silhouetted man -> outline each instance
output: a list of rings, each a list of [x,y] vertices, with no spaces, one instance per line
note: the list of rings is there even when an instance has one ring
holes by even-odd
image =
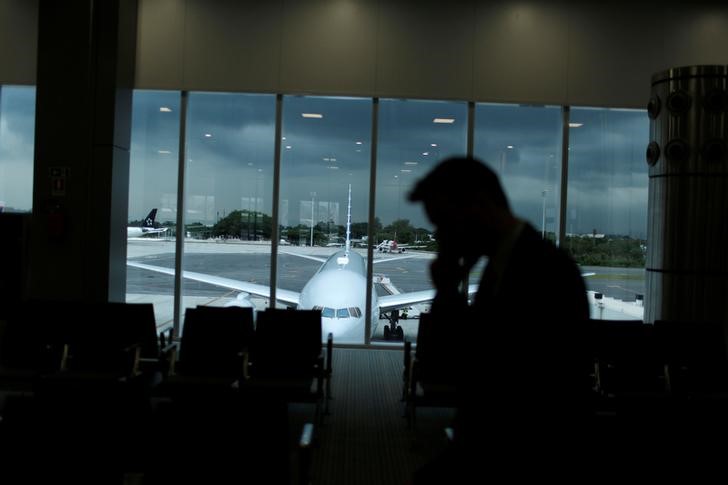
[[[589,310],[585,287],[578,267],[566,253],[541,237],[530,224],[514,216],[495,173],[479,161],[469,158],[450,158],[439,164],[417,184],[409,196],[409,200],[423,202],[428,217],[435,226],[440,253],[431,266],[431,277],[437,293],[432,305],[432,316],[439,333],[446,337],[436,340],[450,349],[442,349],[458,364],[456,376],[459,399],[455,428],[455,467],[465,474],[498,466],[514,471],[522,470],[515,463],[540,457],[558,467],[558,459],[571,460],[575,457],[557,443],[566,431],[577,429],[586,411],[590,365],[587,342]],[[468,304],[465,282],[472,267],[483,255],[489,259],[472,304]],[[513,459],[515,468],[507,465]]]

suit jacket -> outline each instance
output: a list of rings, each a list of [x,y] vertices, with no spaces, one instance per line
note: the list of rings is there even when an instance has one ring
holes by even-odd
[[[462,440],[470,444],[495,439],[507,456],[509,443],[523,452],[528,443],[543,450],[537,443],[546,436],[553,441],[552,432],[562,432],[588,413],[589,374],[592,369],[589,348],[588,328],[589,309],[585,286],[578,267],[567,253],[543,238],[527,223],[514,242],[508,256],[500,264],[500,274],[495,275],[493,265],[489,264],[484,273],[473,304],[469,308],[462,334],[469,336],[461,341],[460,365],[463,370],[459,386],[461,397],[456,426]]]

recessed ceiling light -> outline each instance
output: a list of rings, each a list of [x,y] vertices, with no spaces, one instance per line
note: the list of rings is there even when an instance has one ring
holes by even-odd
[[[246,165],[251,166],[255,165],[251,162],[250,162]]]
[[[340,168],[337,166],[328,166],[329,169],[337,170]]]
[[[570,122],[569,125],[570,128],[577,128],[583,126],[583,123]]]
[[[429,152],[422,152],[423,157],[424,156],[428,156],[429,154]]]
[[[169,150],[158,150],[158,153],[161,154],[171,154],[171,151]]]
[[[413,171],[410,169],[400,169],[400,172],[405,173],[409,173]]]
[[[163,106],[159,108],[160,113],[161,112],[172,112],[172,109],[168,107],[164,106]]]
[[[434,118],[433,121],[433,123],[447,124],[451,124],[454,123],[455,119],[451,118]]]
[[[514,147],[513,145],[509,145],[508,144],[507,149],[513,149]]]
[[[208,133],[206,133],[205,132],[204,137],[208,138],[212,137],[212,134]]]
[[[293,147],[289,145],[288,144],[285,148],[289,150]]]
[[[301,113],[302,117],[307,118],[319,119],[323,118],[323,115],[319,113]]]
[[[357,146],[358,145],[362,145],[364,143],[361,141],[356,141]]]
[[[431,143],[430,146],[432,147],[436,147],[439,146],[435,143]]]
[[[407,161],[409,162],[404,162],[404,165],[418,165],[418,162],[416,161]]]

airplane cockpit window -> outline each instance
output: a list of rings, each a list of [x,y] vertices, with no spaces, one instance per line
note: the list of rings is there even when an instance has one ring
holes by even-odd
[[[361,310],[357,307],[350,307],[349,309],[349,313],[354,317],[358,318],[362,316]]]
[[[335,310],[331,308],[327,307],[324,307],[322,310],[322,317],[330,318],[334,318],[335,316]]]
[[[337,318],[348,318],[350,317],[349,310],[346,308],[340,308],[342,309],[337,309],[337,310],[336,314]]]

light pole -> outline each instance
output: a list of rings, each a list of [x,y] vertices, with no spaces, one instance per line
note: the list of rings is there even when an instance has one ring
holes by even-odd
[[[313,242],[314,222],[314,202],[316,194],[316,192],[311,192],[312,210],[311,223],[310,242],[310,246],[313,247]]]

